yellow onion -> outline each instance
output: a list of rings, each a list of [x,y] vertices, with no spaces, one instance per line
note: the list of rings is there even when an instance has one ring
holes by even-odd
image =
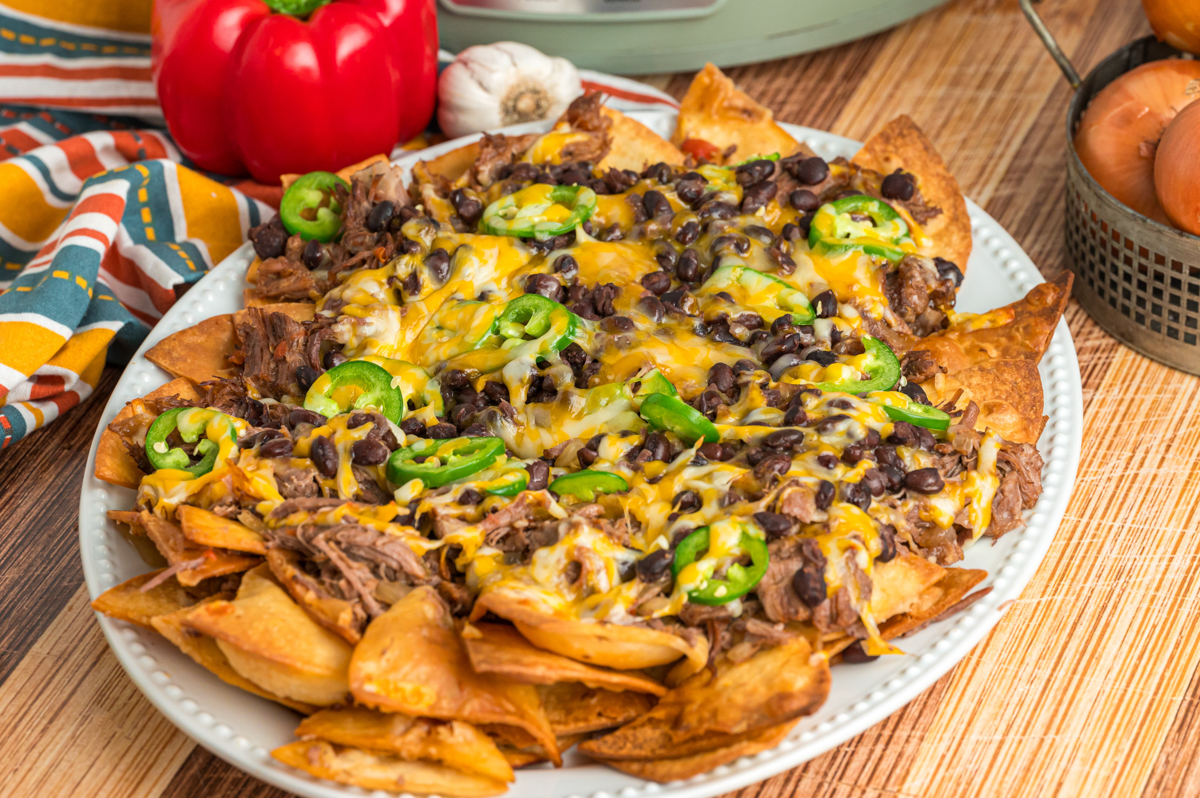
[[[1157,197],[1171,223],[1177,227],[1192,234],[1200,235],[1200,104],[1193,104],[1182,110],[1167,127],[1157,149],[1154,174]]]
[[[1143,0],[1144,10],[1154,32],[1159,39],[1178,49],[1195,54],[1200,54],[1200,0]]]

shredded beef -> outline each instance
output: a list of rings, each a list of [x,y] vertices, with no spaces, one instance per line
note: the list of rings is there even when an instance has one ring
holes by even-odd
[[[261,262],[255,276],[257,293],[261,298],[283,301],[297,301],[314,299],[329,289],[325,282],[314,277],[301,260],[301,253],[306,243],[299,235],[290,237],[284,256],[271,258]]]
[[[302,497],[289,498],[273,509],[266,518],[270,520],[280,520],[295,512],[312,512],[351,503],[347,500],[336,498]]]
[[[914,350],[905,354],[902,360],[902,373],[909,382],[922,383],[928,381],[938,374],[944,372],[944,368],[938,364],[932,353],[927,350]]]
[[[799,598],[793,587],[793,578],[797,571],[805,567],[823,570],[825,566],[825,559],[816,540],[808,537],[792,536],[771,542],[768,547],[770,556],[767,572],[754,590],[767,618],[773,622],[801,621],[808,620],[812,615],[812,610]]]
[[[238,325],[237,332],[241,347],[243,378],[265,396],[278,397],[303,394],[297,378],[297,370],[302,366],[307,366],[319,373],[323,370],[320,363],[321,344],[331,333],[331,320],[322,315],[309,322],[301,323],[285,314],[257,308],[248,308],[243,321]]]
[[[896,269],[890,270],[885,277],[882,287],[892,310],[911,326],[929,307],[929,289],[925,277],[925,270],[919,259],[912,256],[906,256]]]
[[[477,187],[485,188],[492,185],[497,179],[497,173],[501,167],[513,164],[532,144],[538,138],[537,134],[528,134],[520,136],[507,136],[503,134],[491,134],[485,133],[479,143],[479,153],[471,170],[472,184]]]
[[[1029,444],[1014,444],[1006,442],[999,451],[997,459],[997,471],[1001,481],[992,505],[992,520],[985,534],[996,539],[1023,523],[1022,510],[1033,508],[1042,492],[1041,477],[1043,461],[1035,447]]]
[[[392,495],[378,485],[371,471],[359,466],[352,466],[352,472],[359,485],[359,497],[363,502],[374,505],[383,505],[393,500]]]

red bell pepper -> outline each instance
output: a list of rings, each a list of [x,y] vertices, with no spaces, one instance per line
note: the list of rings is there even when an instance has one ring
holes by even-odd
[[[260,183],[278,183],[281,174],[332,171],[390,149],[424,130],[434,110],[437,74],[437,32],[434,0],[155,0],[152,24],[152,73],[167,125],[180,150],[201,168],[233,176],[249,171]]]

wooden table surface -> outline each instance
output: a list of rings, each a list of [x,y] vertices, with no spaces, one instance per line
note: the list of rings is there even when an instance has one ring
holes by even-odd
[[[1175,796],[1200,794],[1200,675],[1200,636],[1194,632],[1200,589],[1200,457],[1200,381],[1156,364],[1115,343],[1073,305],[1068,312],[1084,383],[1085,443],[1074,496],[1050,552],[1020,600],[967,659],[906,708],[867,732],[806,765],[735,793],[740,798],[807,796]],[[136,690],[107,648],[89,607],[76,545],[78,496],[88,444],[118,373],[111,368],[88,403],[9,450],[0,466],[0,795],[51,797],[279,798],[285,794],[229,767],[176,730]],[[895,30],[824,52],[731,70],[733,77],[785,120],[861,139],[897,113],[910,113],[936,142],[967,193],[1013,234],[1049,278],[1062,268],[1065,109],[1071,93],[1011,0],[956,0]],[[1137,0],[1044,0],[1041,13],[1081,71],[1149,29]],[[647,80],[681,97],[690,76],[653,76]]]

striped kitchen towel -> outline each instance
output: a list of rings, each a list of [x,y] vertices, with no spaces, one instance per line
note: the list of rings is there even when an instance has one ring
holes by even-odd
[[[84,400],[94,389],[105,363],[123,365],[177,297],[243,242],[249,229],[273,215],[281,189],[190,169],[164,129],[150,79],[148,25],[150,0],[6,0],[0,7],[0,451]],[[585,87],[609,93],[611,106],[626,111],[677,105],[670,97],[642,83],[584,71]],[[397,146],[410,150],[431,138]]]

